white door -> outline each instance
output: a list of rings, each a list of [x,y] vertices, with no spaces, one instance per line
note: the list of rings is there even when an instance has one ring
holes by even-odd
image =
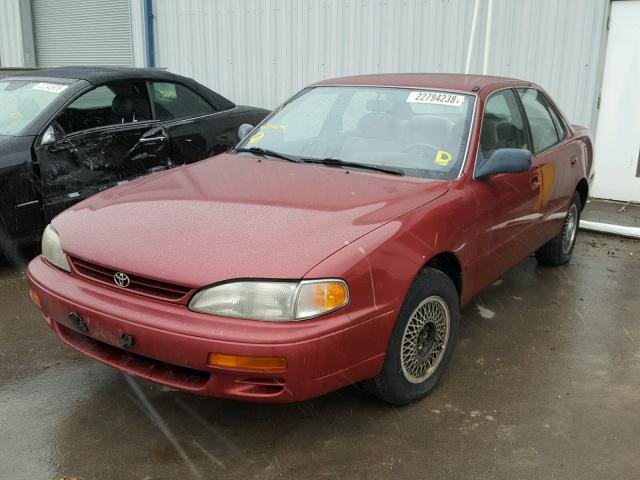
[[[591,197],[640,202],[640,0],[624,1],[617,0],[612,3],[609,34],[607,48],[600,110],[595,141],[595,180]]]

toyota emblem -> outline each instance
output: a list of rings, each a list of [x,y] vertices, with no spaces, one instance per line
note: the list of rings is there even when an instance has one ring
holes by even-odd
[[[128,287],[130,283],[130,279],[127,274],[126,274],[122,272],[116,272],[113,277],[116,284],[117,285],[123,288],[127,288]]]

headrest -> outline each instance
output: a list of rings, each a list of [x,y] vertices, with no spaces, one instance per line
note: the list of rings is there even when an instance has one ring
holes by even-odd
[[[393,117],[385,113],[369,113],[360,119],[357,126],[357,136],[365,138],[389,139],[393,139],[396,137],[397,125]]]
[[[388,113],[394,110],[395,106],[395,102],[388,100],[375,99],[367,101],[366,108],[369,112],[384,113]]]
[[[451,126],[451,122],[444,118],[425,115],[416,115],[410,119],[407,125],[407,129],[421,131],[436,131],[439,133],[447,134]]]
[[[136,119],[141,120],[146,120],[151,119],[149,102],[145,99],[137,97],[133,100]]]
[[[497,130],[497,121],[490,118],[485,117],[483,121],[480,140],[483,149],[488,150],[497,148],[498,141]]]
[[[125,95],[116,95],[112,101],[112,111],[114,115],[121,117],[126,117],[130,116],[133,112],[135,107],[133,100],[129,97]]]
[[[511,123],[507,121],[498,124],[497,129],[497,133],[498,139],[503,140],[507,140],[511,138],[513,133],[513,127]]]

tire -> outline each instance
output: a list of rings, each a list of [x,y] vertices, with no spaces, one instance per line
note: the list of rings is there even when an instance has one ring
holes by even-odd
[[[408,404],[422,398],[434,389],[446,368],[453,352],[458,335],[460,319],[460,310],[458,293],[451,279],[441,271],[431,268],[425,268],[415,279],[408,292],[397,319],[388,344],[384,365],[378,376],[363,383],[365,388],[373,395],[384,401],[398,406]]]
[[[574,192],[567,214],[560,233],[536,251],[535,255],[539,265],[556,266],[566,264],[571,258],[576,241],[582,207],[581,199],[578,193]]]

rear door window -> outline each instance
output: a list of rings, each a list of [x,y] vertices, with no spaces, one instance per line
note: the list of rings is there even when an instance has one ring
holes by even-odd
[[[216,111],[204,98],[192,90],[180,84],[169,82],[152,82],[152,95],[157,119],[164,121],[178,119],[195,117],[215,113]]]
[[[542,93],[535,89],[516,89],[520,98],[529,123],[532,136],[534,154],[540,153],[559,143],[564,136],[564,131],[558,132],[558,127],[554,121],[548,105],[548,102]]]
[[[68,105],[56,119],[53,125],[56,130],[61,129],[63,135],[93,128],[151,120],[151,110],[145,81],[117,81],[96,87],[78,98]]]

